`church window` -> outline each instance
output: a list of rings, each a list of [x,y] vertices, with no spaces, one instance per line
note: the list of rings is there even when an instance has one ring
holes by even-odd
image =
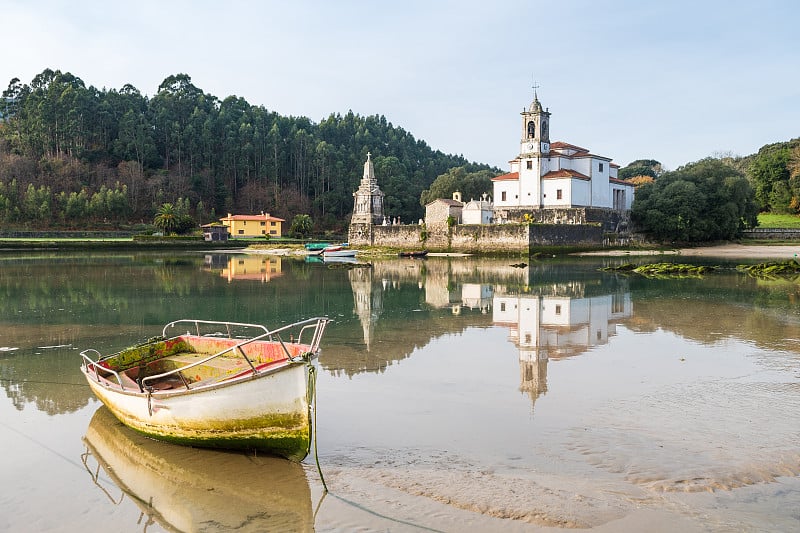
[[[562,189],[557,189],[556,194],[557,192],[557,199],[560,200],[563,198]]]
[[[535,136],[535,122],[533,121],[529,121],[528,124],[528,138],[534,138]]]
[[[527,169],[530,170],[533,168],[532,161],[533,160],[528,160],[527,163]]]

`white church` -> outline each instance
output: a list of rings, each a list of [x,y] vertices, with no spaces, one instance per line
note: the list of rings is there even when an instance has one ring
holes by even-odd
[[[561,208],[600,208],[621,211],[630,210],[634,194],[634,185],[617,178],[618,165],[611,162],[611,158],[592,154],[587,149],[562,142],[550,142],[550,112],[544,109],[534,92],[534,99],[528,108],[522,112],[522,128],[519,155],[510,162],[510,172],[493,178],[494,208],[498,216],[503,209],[526,210]],[[502,222],[504,217],[500,214],[498,222]]]

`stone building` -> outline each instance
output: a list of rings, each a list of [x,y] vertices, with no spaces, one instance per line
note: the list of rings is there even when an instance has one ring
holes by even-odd
[[[462,210],[464,205],[459,192],[453,192],[453,199],[437,199],[425,205],[425,223],[428,228],[436,226],[446,226],[449,217],[452,217],[455,223],[462,223]]]

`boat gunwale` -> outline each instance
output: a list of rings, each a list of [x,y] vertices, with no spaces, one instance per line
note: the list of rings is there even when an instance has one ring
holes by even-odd
[[[198,334],[194,336],[190,333],[177,335],[167,339],[162,338],[157,341],[145,343],[140,346],[146,346],[158,342],[167,342],[190,337],[237,341],[230,334],[230,326],[261,328],[266,333],[246,339],[209,356],[165,372],[148,376],[137,382],[126,373],[130,368],[119,371],[103,366],[102,363],[125,352],[127,349],[104,356],[95,349],[87,349],[79,353],[83,359],[81,369],[86,378],[113,392],[138,397],[150,397],[167,398],[202,392],[238,384],[243,381],[256,379],[274,374],[297,364],[309,363],[319,355],[319,345],[326,326],[331,320],[326,317],[315,317],[287,325],[272,331],[262,325],[220,321],[210,321],[190,319],[182,319],[171,322],[164,326],[162,333],[166,333],[167,329],[181,323],[195,323]],[[220,379],[201,380],[195,387],[190,387],[181,372],[202,365],[227,353],[236,354],[237,350],[240,355],[234,356],[246,361],[251,367],[231,376],[225,376]],[[281,346],[286,357],[255,365],[240,347],[256,342],[268,343]],[[180,377],[185,388],[173,389],[156,389],[145,382],[153,383],[173,375]],[[229,333],[228,337],[199,334],[199,324],[227,325]],[[284,342],[278,334],[293,328],[301,328],[297,340],[289,343]],[[302,335],[307,328],[314,328],[313,336],[310,344],[300,343]],[[298,355],[292,356],[286,345],[304,348]],[[124,380],[132,380],[137,388],[125,387]],[[89,356],[90,351],[101,356],[95,361]],[[152,360],[169,360],[170,354]],[[104,377],[100,375],[100,371],[107,373]],[[272,339],[273,334],[277,336],[277,340]],[[261,340],[268,336],[271,340]],[[113,375],[117,383],[110,379]]]

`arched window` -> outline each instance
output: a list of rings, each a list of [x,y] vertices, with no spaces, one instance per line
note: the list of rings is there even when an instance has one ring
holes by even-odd
[[[541,135],[543,139],[547,137],[547,135],[548,123],[545,121],[543,121],[541,125]]]
[[[529,121],[528,124],[528,138],[534,138],[535,136],[535,122],[533,121]]]

